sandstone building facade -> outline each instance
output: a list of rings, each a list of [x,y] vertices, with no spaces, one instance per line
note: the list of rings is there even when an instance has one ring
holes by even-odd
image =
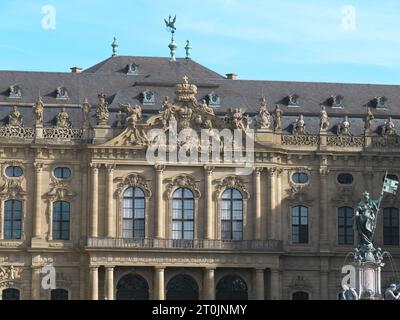
[[[398,86],[258,81],[238,81],[233,74],[224,77],[188,59],[179,59],[173,62],[163,58],[128,57],[115,56],[82,72],[76,68],[70,73],[0,72],[0,162],[1,166],[0,207],[0,298],[8,299],[337,299],[342,276],[340,272],[356,244],[352,223],[355,208],[365,189],[378,198],[386,169],[394,180],[400,173],[399,159],[400,139],[396,132],[400,115]],[[150,163],[145,155],[149,145],[149,129],[156,128],[168,132],[173,120],[179,128],[255,131],[254,160],[250,174],[237,174],[243,163],[225,162],[195,163],[168,162]],[[377,243],[392,254],[396,262],[399,252],[399,213],[400,199],[396,196],[384,196],[376,234]],[[41,284],[43,267],[51,265],[56,269],[56,289],[44,290]],[[383,271],[383,285],[389,284],[395,275],[389,260]]]

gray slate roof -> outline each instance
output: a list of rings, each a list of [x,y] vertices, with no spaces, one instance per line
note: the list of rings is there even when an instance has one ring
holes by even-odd
[[[294,116],[302,113],[313,122],[309,127],[314,127],[322,105],[333,95],[343,95],[343,108],[333,108],[327,105],[326,109],[331,119],[331,127],[336,124],[335,116],[339,119],[346,114],[358,118],[364,117],[366,107],[375,97],[385,97],[387,108],[373,111],[379,123],[389,116],[400,118],[400,86],[395,85],[316,83],[272,81],[230,80],[190,59],[179,59],[175,62],[170,62],[169,58],[116,56],[105,60],[79,74],[68,73],[0,71],[0,120],[6,118],[12,105],[19,105],[28,125],[30,122],[32,105],[40,94],[43,98],[45,105],[49,106],[47,117],[53,118],[57,112],[56,108],[50,112],[50,107],[66,105],[73,122],[80,122],[80,111],[77,106],[87,97],[93,106],[98,102],[97,95],[102,92],[106,93],[113,112],[118,111],[118,103],[139,103],[141,93],[148,89],[155,93],[156,105],[143,107],[145,113],[154,113],[158,111],[165,96],[173,98],[175,85],[182,82],[183,75],[188,76],[190,82],[198,85],[198,100],[203,99],[212,91],[216,92],[221,100],[221,105],[215,110],[222,115],[230,107],[246,107],[249,113],[257,114],[261,95],[266,96],[271,112],[276,104],[280,104],[286,116]],[[22,99],[9,99],[9,88],[12,84],[22,87]],[[62,86],[68,90],[69,100],[56,100],[56,88]],[[299,107],[288,107],[285,100],[290,93],[298,95]],[[127,75],[127,66],[132,63],[138,65],[138,75]]]

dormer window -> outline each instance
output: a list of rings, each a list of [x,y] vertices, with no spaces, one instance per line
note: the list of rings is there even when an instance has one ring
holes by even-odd
[[[299,107],[299,96],[296,94],[292,94],[287,97],[287,105],[290,107]]]
[[[155,105],[155,95],[151,90],[147,90],[142,93],[142,104],[145,105]]]
[[[11,85],[9,89],[9,98],[18,99],[22,98],[22,94],[21,89],[18,85]]]
[[[65,100],[69,99],[69,97],[67,89],[64,87],[61,87],[57,88],[57,93],[56,98],[58,99]]]
[[[218,94],[214,92],[212,92],[206,97],[209,99],[207,99],[210,106],[212,106],[216,107],[220,106],[220,98]]]
[[[138,75],[139,66],[135,63],[132,63],[127,66],[127,75]]]
[[[344,97],[340,95],[333,95],[329,100],[330,104],[332,108],[343,108]]]
[[[382,96],[378,97],[377,96],[374,100],[376,108],[378,109],[383,108],[387,108],[386,104],[387,98]]]

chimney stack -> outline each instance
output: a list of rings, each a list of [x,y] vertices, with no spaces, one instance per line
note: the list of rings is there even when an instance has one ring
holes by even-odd
[[[234,73],[229,73],[227,74],[226,75],[227,79],[230,80],[237,80],[238,75]]]
[[[81,73],[83,69],[79,67],[74,67],[70,68],[72,73]]]

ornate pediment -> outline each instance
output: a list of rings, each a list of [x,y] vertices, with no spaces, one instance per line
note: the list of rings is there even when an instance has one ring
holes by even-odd
[[[291,282],[288,287],[289,287],[289,289],[293,291],[296,290],[304,290],[308,291],[312,289],[312,285],[310,281],[306,278],[303,276],[298,276],[295,278],[293,278]]]
[[[143,176],[134,173],[129,175],[124,178],[123,177],[117,178],[113,181],[117,182],[116,196],[119,197],[122,195],[123,190],[127,188],[128,187],[138,187],[142,189],[145,194],[146,197],[151,197],[152,193],[147,181],[146,180]]]
[[[50,186],[50,190],[49,192],[45,194],[45,198],[49,199],[50,201],[59,200],[70,200],[77,195],[77,194],[69,189],[71,188],[69,183],[65,181],[59,180],[53,178],[51,183]]]
[[[19,179],[8,179],[0,188],[0,198],[3,199],[21,199],[25,197],[26,195],[22,187],[22,181]]]
[[[178,188],[187,188],[191,190],[194,194],[195,198],[200,198],[201,194],[198,183],[194,178],[188,175],[180,175],[172,179],[166,179],[165,181],[167,182],[166,195],[168,199],[171,199],[174,191]]]
[[[247,200],[248,199],[250,198],[250,194],[248,190],[247,186],[243,179],[237,176],[229,176],[217,181],[217,185],[215,194],[215,198],[216,200],[220,198],[221,194],[223,193],[225,189],[235,189],[239,190],[242,194],[243,198]]]

